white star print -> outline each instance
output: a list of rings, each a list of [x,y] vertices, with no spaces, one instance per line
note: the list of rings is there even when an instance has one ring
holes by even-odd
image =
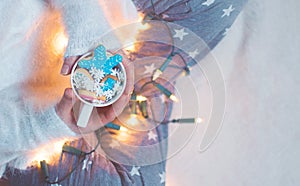
[[[49,186],[62,186],[62,185],[57,183],[56,184],[52,184]],[[56,177],[55,182],[59,181],[58,180],[58,177]]]
[[[234,6],[230,5],[230,7],[226,9],[223,9],[224,14],[220,17],[229,16],[230,16],[231,12],[235,10],[236,9],[232,7]]]
[[[158,97],[161,99],[161,103],[165,103],[166,102],[166,98],[164,94],[162,94]]]
[[[175,29],[173,30],[177,33],[172,37],[176,38],[180,38],[178,39],[183,40],[183,38],[186,34],[187,35],[189,34],[185,32],[184,29],[185,28],[183,28],[179,30]]]
[[[170,17],[166,14],[162,14],[162,18],[165,19]]]
[[[227,35],[227,34],[230,29],[231,28],[226,28],[223,34],[222,33],[223,36]]]
[[[113,150],[115,147],[119,147],[120,145],[120,143],[116,140],[112,140],[110,144],[109,145]]]
[[[154,139],[152,140],[156,141],[157,140],[156,137],[157,139],[157,134],[155,134],[152,130],[148,132],[148,140]]]
[[[92,161],[90,160],[87,159],[89,158],[86,158],[83,163],[82,170],[86,170],[85,169],[88,171],[89,170],[89,166],[92,165]]]
[[[194,50],[193,52],[189,52],[188,55],[193,58],[195,58],[199,53],[198,49]]]
[[[166,173],[164,171],[161,173],[159,173],[159,176],[161,180],[160,179],[160,183],[165,183],[166,177]]]
[[[136,175],[140,176],[139,169],[142,167],[137,167],[133,166],[131,171],[130,172],[131,177],[132,176]]]
[[[153,72],[156,68],[153,62],[151,65],[145,65],[144,67],[145,69],[144,74],[149,74],[147,73],[151,74],[153,73]]]
[[[208,0],[205,2],[201,4],[204,5],[209,6],[215,2],[215,0]]]

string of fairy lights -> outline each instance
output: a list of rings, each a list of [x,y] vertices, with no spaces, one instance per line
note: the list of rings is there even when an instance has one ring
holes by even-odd
[[[168,89],[166,85],[176,80],[180,75],[189,76],[193,62],[189,62],[187,63],[180,53],[182,51],[175,51],[175,47],[172,45],[172,50],[168,56],[164,61],[160,67],[154,70],[149,81],[145,82],[143,86],[139,88],[135,87],[134,91],[132,92],[130,101],[129,102],[130,115],[127,117],[137,116],[141,117],[145,119],[144,121],[150,121],[155,122],[160,124],[183,123],[197,124],[202,122],[202,119],[197,117],[191,118],[181,118],[167,119],[165,118],[161,121],[156,119],[154,115],[148,112],[150,106],[150,110],[156,109],[149,104],[149,100],[147,96],[143,96],[143,92],[145,87],[148,85],[154,86],[151,88],[154,89],[165,96],[168,100],[168,102],[177,102],[179,101],[175,94],[169,89]],[[96,131],[95,132],[97,139],[97,143],[94,148],[90,151],[86,152],[66,144],[63,145],[62,150],[62,154],[67,153],[78,157],[78,161],[76,165],[65,175],[60,178],[54,181],[50,179],[48,165],[46,160],[40,161],[40,168],[42,172],[45,182],[49,184],[59,184],[70,176],[84,161],[86,157],[96,151],[100,144],[100,134],[102,130],[116,130],[118,131],[122,129],[123,125],[121,126],[111,122]],[[158,81],[160,78],[168,68],[178,69],[178,72],[173,75],[166,83],[161,83]],[[181,67],[176,65],[172,65],[171,63],[174,56],[179,56],[182,60],[185,66]],[[145,17],[144,22],[148,20],[152,20],[158,16],[149,15]],[[169,27],[170,34],[171,32]]]

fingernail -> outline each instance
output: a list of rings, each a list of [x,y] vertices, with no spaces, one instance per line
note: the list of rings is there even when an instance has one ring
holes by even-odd
[[[63,65],[60,73],[63,75],[67,75],[69,71],[69,66],[67,65]]]

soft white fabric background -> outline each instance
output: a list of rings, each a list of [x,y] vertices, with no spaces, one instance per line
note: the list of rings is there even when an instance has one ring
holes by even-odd
[[[300,81],[299,75],[300,71],[300,28],[299,17],[300,2],[295,0],[283,1],[278,0],[270,1],[263,1],[252,0],[235,23],[224,40],[212,51],[223,71],[227,90],[227,107],[223,126],[216,140],[209,149],[202,153],[198,152],[200,143],[199,132],[194,135],[191,140],[183,150],[167,161],[167,185],[177,186],[182,185],[196,185],[215,186],[222,185],[227,186],[232,185],[263,186],[300,185],[300,179],[300,132],[299,119],[300,101],[298,97],[300,93],[299,85]]]
[[[270,1],[265,1],[250,0],[251,2],[229,32],[227,36],[217,47],[213,52],[221,66],[225,79],[227,91],[227,105],[225,119],[221,131],[216,140],[206,152],[199,153],[200,138],[196,134],[184,149],[174,157],[167,161],[167,185],[203,185],[207,186],[222,185],[270,186],[293,185],[299,185],[300,181],[300,145],[299,138],[300,134],[299,119],[300,100],[297,96],[300,92],[299,86],[300,80],[299,74],[300,64],[300,56],[299,52],[300,44],[300,38],[299,33],[300,29],[299,16],[300,2],[295,0],[283,1],[276,0]],[[15,58],[22,59],[23,55],[16,54],[25,54],[28,46],[15,51],[14,61],[22,61]],[[27,72],[17,63],[15,67],[16,75],[27,77]],[[20,39],[16,38],[1,38],[1,44],[5,44],[9,39],[11,44],[18,44],[14,41]],[[2,81],[1,88],[15,82],[13,77]],[[21,16],[20,27],[26,27],[27,21]],[[39,6],[32,8],[37,14],[43,9]],[[1,68],[1,74],[10,69]],[[8,27],[7,23],[2,21],[2,26]],[[30,15],[25,18],[33,19]],[[3,49],[0,53],[6,53]]]

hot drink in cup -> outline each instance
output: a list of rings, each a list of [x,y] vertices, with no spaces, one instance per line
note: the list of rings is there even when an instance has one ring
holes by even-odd
[[[119,99],[123,92],[125,88],[126,82],[126,74],[125,69],[122,63],[122,56],[118,54],[112,55],[111,53],[107,52],[104,46],[100,45],[101,46],[96,47],[94,51],[85,55],[78,59],[72,70],[71,77],[71,82],[72,88],[76,95],[82,102],[81,110],[78,118],[77,125],[84,128],[87,124],[92,111],[93,107],[104,107],[112,104]]]

